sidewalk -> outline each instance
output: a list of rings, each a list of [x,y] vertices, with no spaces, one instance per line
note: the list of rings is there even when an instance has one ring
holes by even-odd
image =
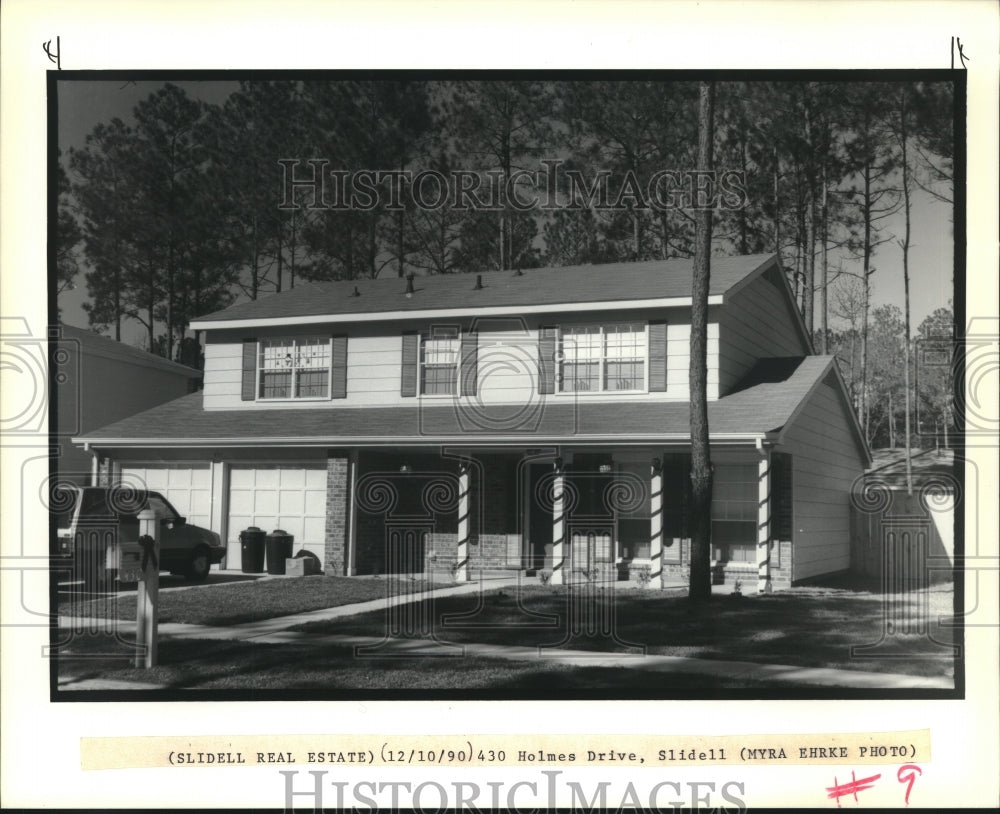
[[[392,638],[305,633],[288,629],[311,622],[333,620],[407,604],[427,598],[427,593],[403,595],[228,626],[209,626],[174,623],[160,624],[159,635],[163,638],[182,638],[252,642],[273,645],[308,643],[315,646],[375,648],[402,656],[471,656],[518,661],[542,661],[579,666],[635,669],[753,681],[773,680],[804,686],[827,686],[863,689],[953,689],[953,679],[946,677],[926,677],[901,674],[697,658],[642,654],[636,650],[615,652],[470,643],[462,644],[439,642],[432,639]],[[86,679],[60,684],[65,690],[156,689],[155,685],[97,679]],[[481,589],[479,581],[437,588],[430,592],[434,597],[471,593]],[[59,617],[59,627],[83,629],[93,627],[93,618]],[[135,633],[135,622],[118,621],[115,629],[125,634]],[[490,588],[517,584],[516,578],[489,581]]]

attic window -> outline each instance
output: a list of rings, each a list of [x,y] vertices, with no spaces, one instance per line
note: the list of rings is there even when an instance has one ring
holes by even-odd
[[[260,341],[258,367],[258,398],[263,399],[291,399],[330,398],[330,376],[331,342],[329,337],[268,338]]]

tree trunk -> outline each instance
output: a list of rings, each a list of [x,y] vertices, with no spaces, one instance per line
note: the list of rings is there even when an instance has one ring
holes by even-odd
[[[827,167],[825,159],[822,168],[822,186],[820,222],[821,228],[821,328],[822,333],[821,342],[821,354],[826,355],[829,349],[828,302],[828,287],[829,283],[828,266],[828,190]]]
[[[893,411],[892,398],[892,390],[890,389],[888,394],[889,398],[889,449],[896,449],[896,417]]]
[[[860,418],[862,422],[866,442],[870,442],[867,390],[868,378],[868,327],[870,304],[870,264],[872,251],[871,242],[871,164],[866,160],[864,171],[864,192],[863,207],[864,229],[863,262],[863,297],[861,321],[861,357]]]
[[[906,86],[901,90],[900,135],[902,166],[902,188],[904,199],[904,213],[905,217],[904,238],[902,243],[903,265],[905,330],[904,343],[904,359],[905,461],[907,494],[912,495],[913,488],[912,479],[910,406],[911,402],[910,383],[910,311],[908,257],[910,242],[910,205],[907,142],[907,131]]]
[[[702,603],[711,598],[711,506],[713,478],[710,453],[707,408],[707,328],[712,228],[712,211],[706,208],[697,211],[692,290],[692,305],[689,376],[690,396],[691,468],[692,499],[691,506],[691,561],[689,583],[689,598],[692,603]],[[713,165],[714,111],[714,83],[704,81],[700,86],[699,118],[698,170],[711,172]]]
[[[806,164],[804,176],[806,186],[805,227],[803,234],[804,243],[803,252],[804,269],[803,290],[803,315],[807,333],[811,340],[814,332],[815,245],[815,183],[813,165],[812,129],[808,98],[806,102],[804,126],[807,146]]]

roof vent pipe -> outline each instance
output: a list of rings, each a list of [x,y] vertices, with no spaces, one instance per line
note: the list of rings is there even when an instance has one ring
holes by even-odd
[[[514,276],[523,276],[523,271],[519,268],[517,268],[514,272]]]
[[[360,291],[359,291],[357,286],[355,286],[352,293],[351,297],[359,297],[360,295]]]
[[[476,284],[473,290],[483,290],[482,278],[482,274],[477,274]]]
[[[413,284],[414,278],[413,272],[406,275],[407,284],[405,294],[407,297],[411,297],[415,292]]]

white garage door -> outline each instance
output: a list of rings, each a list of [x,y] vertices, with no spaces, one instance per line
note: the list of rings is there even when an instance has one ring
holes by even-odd
[[[267,532],[281,529],[294,536],[293,553],[306,549],[316,554],[322,563],[324,556],[327,472],[324,465],[309,467],[299,465],[248,466],[231,466],[230,474],[227,569],[239,569],[241,565],[239,534],[245,528],[255,526]]]
[[[135,466],[122,464],[122,480],[126,483],[132,483],[163,494],[181,515],[186,517],[190,523],[205,528],[211,528],[211,476],[209,464],[164,464]]]

